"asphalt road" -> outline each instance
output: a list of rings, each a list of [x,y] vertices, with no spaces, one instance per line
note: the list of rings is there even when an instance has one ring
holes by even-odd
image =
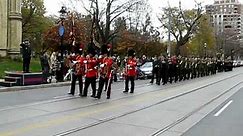
[[[43,88],[38,88],[29,90],[25,90],[9,92],[1,92],[0,95],[0,107],[11,106],[19,105],[24,104],[49,100],[54,100],[61,99],[70,98],[70,95],[66,94],[69,92],[70,88],[70,86],[63,86],[59,87],[55,87]],[[112,88],[111,97],[115,94],[120,93],[123,91],[124,87],[124,83],[123,81],[121,82],[115,82],[112,84]],[[139,87],[148,85],[149,81],[150,80],[137,80],[135,84],[136,88],[140,88]],[[79,94],[79,90],[77,85],[76,88],[75,95],[77,95]],[[91,87],[89,87],[89,93],[91,93]],[[98,84],[97,82],[97,86],[98,88]]]
[[[221,94],[225,94],[233,88],[237,87],[241,87],[241,81],[243,81],[242,67],[231,72],[222,73],[212,76],[189,80],[174,84],[169,84],[164,86],[152,85],[148,84],[149,80],[142,80],[136,81],[136,86],[134,94],[127,93],[127,94],[122,93],[124,86],[123,82],[113,84],[111,99],[107,100],[104,92],[101,99],[97,100],[90,97],[85,98],[81,98],[77,96],[72,96],[66,95],[70,88],[68,86],[48,88],[43,88],[13,92],[8,92],[0,93],[0,136],[62,136],[66,135],[77,136],[137,136],[147,136],[151,135],[156,136],[157,132],[167,131],[170,128],[182,122],[185,117],[193,115],[197,111],[205,107],[218,98]],[[174,131],[179,135],[172,136],[178,136],[183,133],[177,133],[183,131]],[[163,132],[164,136],[171,136]],[[211,110],[204,114],[206,115],[211,112]],[[225,101],[228,97],[222,101]],[[217,107],[216,105],[213,109]]]
[[[243,105],[242,107],[243,101],[243,89],[241,89],[234,95],[227,100],[202,120],[182,136],[242,136],[243,120]]]

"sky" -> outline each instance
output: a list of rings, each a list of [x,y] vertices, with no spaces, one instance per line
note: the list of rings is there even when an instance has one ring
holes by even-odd
[[[75,3],[75,0],[44,0],[45,8],[46,6],[47,15],[55,15],[59,16],[58,11],[60,11],[61,8],[64,4],[67,5],[69,4],[67,3],[74,2],[71,4],[75,5],[79,12],[80,11],[84,11],[83,9],[83,5],[80,3]],[[158,16],[161,11],[162,6],[163,7],[167,7],[169,3],[171,7],[177,6],[177,8],[179,4],[179,0],[148,0],[148,1],[152,8],[152,15],[151,20],[152,18],[153,25],[157,26],[160,24],[157,18],[157,14]],[[182,4],[182,8],[185,9],[191,9],[195,7],[195,2],[194,2],[195,0],[186,0],[181,0]],[[213,4],[214,0],[196,0],[196,1],[198,2],[200,2],[204,5]],[[84,2],[88,0],[83,0]]]
[[[195,1],[195,0],[148,0],[152,8],[152,15],[151,20],[152,18],[152,24],[157,27],[158,27],[161,25],[158,19],[157,18],[157,14],[158,16],[161,11],[161,8],[164,7],[168,7],[168,3],[171,7],[178,7],[179,3],[179,1],[181,1],[183,10],[184,9],[191,9],[195,7]],[[83,5],[79,4],[81,3],[75,3],[74,1],[76,0],[44,0],[45,8],[46,6],[47,15],[59,15],[58,12],[64,4],[67,5],[69,4],[67,3],[74,2],[72,4],[76,6],[76,9],[82,13],[83,9]],[[196,0],[198,2],[200,2],[204,5],[209,5],[214,3],[214,0]],[[240,3],[243,3],[243,0],[239,0]],[[83,0],[84,2],[88,0]]]
[[[49,15],[56,14],[56,16],[58,12],[63,4],[68,3],[72,0],[44,0],[44,3],[47,10],[47,14]],[[174,6],[178,6],[179,0],[153,0],[149,0],[149,2],[151,6],[153,9],[153,13],[156,14],[158,13],[160,8],[163,7],[168,6],[168,1],[172,7]],[[181,0],[182,2],[182,7],[186,9],[190,9],[194,7],[195,3],[194,4],[194,0]],[[204,4],[202,5],[212,4],[214,0],[197,0],[197,2],[201,2]],[[77,7],[80,8],[82,8],[82,6]],[[243,3],[243,0],[239,0],[242,1]]]

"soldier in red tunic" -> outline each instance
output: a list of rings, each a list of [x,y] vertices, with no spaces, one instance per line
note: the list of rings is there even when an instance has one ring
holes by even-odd
[[[86,59],[82,56],[83,50],[83,46],[82,47],[81,45],[77,47],[79,48],[75,51],[76,53],[76,54],[69,57],[70,62],[71,62],[70,64],[73,69],[71,84],[71,89],[69,93],[68,94],[74,95],[75,93],[75,89],[76,81],[78,78],[79,84],[79,92],[80,90],[79,95],[83,94],[82,93],[83,87],[83,83],[84,67],[84,59]]]
[[[98,67],[97,66],[98,62],[96,58],[94,57],[96,53],[94,47],[93,43],[88,45],[88,51],[87,49],[88,54],[85,61],[84,60],[85,68],[85,81],[84,92],[82,96],[84,97],[88,96],[87,95],[88,90],[90,83],[92,88],[92,93],[91,97],[95,97],[96,95],[96,86],[97,70]]]
[[[124,74],[125,76],[125,91],[122,92],[127,93],[129,89],[129,81],[131,81],[131,86],[130,93],[134,93],[134,88],[135,84],[134,81],[136,76],[136,72],[137,62],[135,58],[134,59],[135,55],[135,51],[133,49],[129,49],[128,52],[128,58],[126,62]]]
[[[108,45],[102,45],[101,50],[101,55],[102,55],[99,62],[100,64],[100,73],[99,84],[98,93],[96,97],[96,98],[100,99],[104,85],[107,84],[107,99],[110,99],[111,87],[112,73],[112,69],[113,59],[110,57],[109,56]]]

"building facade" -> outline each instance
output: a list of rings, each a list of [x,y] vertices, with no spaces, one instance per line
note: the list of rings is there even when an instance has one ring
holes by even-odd
[[[237,0],[215,0],[214,3],[214,4],[206,6],[206,11],[210,16],[210,21],[215,29],[215,31],[217,35],[224,34],[231,36],[234,36],[240,39],[241,39],[243,27],[242,18],[243,9],[243,5]]]
[[[19,55],[20,51],[20,47],[19,46],[22,41],[22,24],[21,5],[22,0],[0,0],[0,19],[1,17],[0,24],[0,56],[14,56]]]

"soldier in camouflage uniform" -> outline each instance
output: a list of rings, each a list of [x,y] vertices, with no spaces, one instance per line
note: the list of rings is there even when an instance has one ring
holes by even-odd
[[[192,72],[191,79],[196,78],[197,73],[196,68],[197,65],[196,58],[193,58],[191,59],[192,63],[191,61],[191,66]]]
[[[161,56],[161,62],[160,71],[163,84],[163,85],[167,84],[168,80],[168,63],[165,57],[163,56]]]
[[[179,68],[180,72],[180,80],[179,81],[183,80],[185,76],[185,58],[182,57],[180,60]]]

